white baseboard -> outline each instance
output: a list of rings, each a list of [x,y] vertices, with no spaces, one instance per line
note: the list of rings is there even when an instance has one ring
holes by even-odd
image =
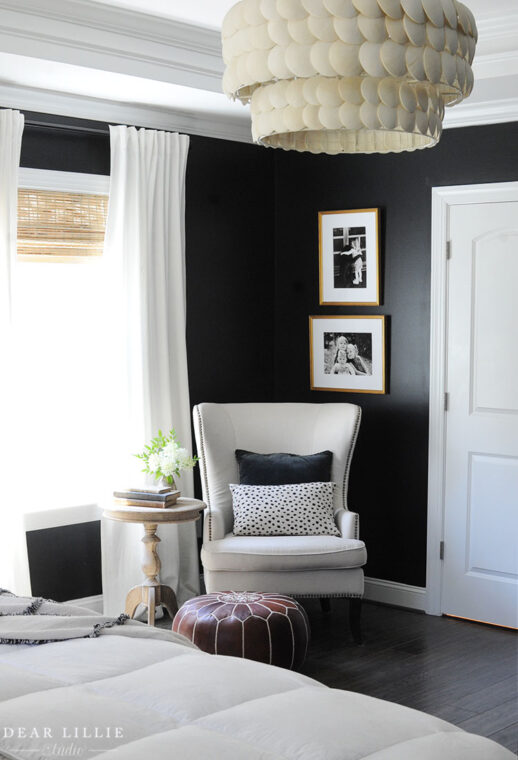
[[[425,610],[426,588],[418,587],[380,579],[365,577],[365,590],[364,599],[421,611]],[[96,595],[72,600],[68,600],[68,603],[81,607],[87,608],[99,613],[103,613],[103,599],[102,595]]]
[[[368,600],[403,607],[410,609],[424,611],[426,606],[425,602],[426,598],[426,589],[401,583],[366,577],[364,598]]]
[[[102,594],[98,595],[75,599],[66,601],[68,602],[66,603],[89,609],[95,612],[102,614],[103,610],[103,598]]]

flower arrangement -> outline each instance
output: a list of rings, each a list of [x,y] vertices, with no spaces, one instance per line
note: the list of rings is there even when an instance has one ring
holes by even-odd
[[[190,457],[187,450],[178,443],[174,428],[165,436],[160,429],[157,436],[148,444],[144,447],[144,451],[136,455],[145,465],[142,471],[153,475],[157,480],[162,478],[171,486],[175,485],[174,476],[179,475],[182,470],[193,469],[199,457]]]

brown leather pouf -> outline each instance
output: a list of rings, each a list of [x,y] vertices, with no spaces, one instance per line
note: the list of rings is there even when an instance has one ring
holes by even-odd
[[[212,654],[229,655],[246,658],[290,669],[297,669],[304,663],[310,636],[309,622],[305,610],[291,597],[273,593],[237,592],[219,592],[193,598],[184,604],[174,618],[173,630],[185,636],[204,651]]]

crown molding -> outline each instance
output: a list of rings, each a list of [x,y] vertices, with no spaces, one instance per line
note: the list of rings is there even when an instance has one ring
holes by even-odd
[[[477,22],[479,33],[479,38],[473,68],[476,80],[507,76],[511,74],[518,74],[518,8],[517,12],[492,18],[486,18]]]
[[[223,72],[220,37],[216,30],[187,24],[114,6],[109,6],[89,0],[24,0],[22,8],[18,0],[0,0],[0,51],[8,53],[32,57],[136,76],[217,92],[221,92],[221,79]]]
[[[484,55],[474,61],[473,68],[475,78],[475,82],[488,79],[499,79],[502,77],[518,74],[518,49],[514,51],[505,51]]]
[[[506,99],[494,100],[482,102],[470,102],[469,100],[458,105],[451,109],[447,109],[444,122],[444,129],[491,124],[518,121],[518,96]]]
[[[0,85],[0,107],[14,108],[34,112],[59,115],[109,123],[133,125],[139,127],[176,131],[192,135],[197,135],[248,143],[252,142],[249,120],[238,120],[225,117],[214,117],[204,113],[172,111],[91,98],[35,89]],[[447,108],[444,129],[518,121],[518,97],[482,102],[465,102],[452,109]]]
[[[175,84],[220,93],[223,68],[219,31],[206,27],[192,25],[90,0],[9,0],[0,0],[0,52],[46,60]],[[249,119],[188,110],[139,105],[39,89],[20,83],[0,86],[0,101],[5,106],[41,112],[169,130],[251,143]],[[476,125],[518,120],[517,97],[501,98],[505,94],[518,92],[518,12],[499,17],[482,19],[478,22],[480,37],[474,67],[476,80],[481,82],[480,92],[475,91],[476,101],[468,100],[447,111],[444,128]],[[9,72],[4,72],[4,80],[9,78]]]
[[[506,44],[516,46],[518,31],[518,9],[516,12],[490,17],[485,17],[477,21],[477,26],[479,34],[479,43],[484,47],[495,44],[501,47]]]
[[[42,19],[50,19],[54,21],[70,23],[92,28],[95,32],[103,31],[119,33],[125,35],[202,52],[209,52],[217,56],[221,55],[221,45],[219,32],[209,27],[191,24],[127,8],[100,3],[95,0],[23,0],[23,8],[20,7],[20,0],[1,0],[0,7],[5,11],[15,11]]]
[[[0,85],[0,107],[14,108],[27,111],[73,117],[116,124],[123,124],[154,129],[160,129],[241,142],[252,142],[250,124],[248,119],[237,120],[205,113],[163,109],[120,103],[114,101],[78,96],[50,91],[6,85]]]
[[[205,26],[189,24],[125,8],[107,5],[91,0],[22,0],[0,0],[0,51],[26,56],[29,50],[32,57],[147,78],[221,93],[221,80],[224,69],[219,31]],[[474,65],[477,78],[489,78],[503,75],[506,67],[518,72],[518,9],[517,12],[491,18],[485,17],[478,22],[479,42]]]

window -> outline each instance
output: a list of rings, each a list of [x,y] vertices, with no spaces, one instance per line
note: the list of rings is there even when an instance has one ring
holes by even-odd
[[[107,210],[107,196],[23,188],[18,190],[18,255],[69,256],[102,256]]]
[[[20,169],[18,203],[18,256],[24,260],[28,257],[32,259],[59,261],[102,255],[108,204],[109,178],[104,176],[26,169]]]
[[[109,178],[68,173],[20,169],[20,189],[19,263],[17,267],[14,312],[16,343],[16,427],[21,439],[17,451],[27,451],[27,440],[31,453],[28,457],[17,457],[18,482],[22,483],[28,502],[22,506],[27,513],[96,503],[106,470],[105,431],[112,414],[113,398],[110,388],[110,328],[113,316],[105,257],[101,257]]]

